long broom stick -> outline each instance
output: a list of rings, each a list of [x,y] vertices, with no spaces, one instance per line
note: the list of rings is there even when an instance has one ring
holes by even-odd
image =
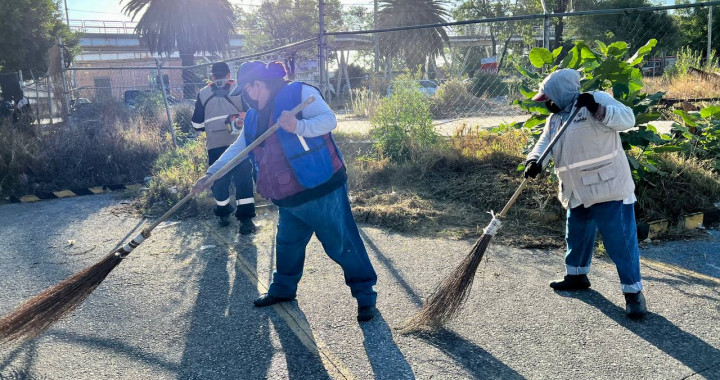
[[[404,324],[401,330],[406,333],[417,331],[427,328],[434,329],[443,325],[454,317],[460,309],[469,294],[477,269],[492,238],[501,225],[501,221],[527,184],[528,178],[524,179],[513,195],[499,214],[492,214],[493,218],[473,247],[470,252],[452,273],[443,281],[429,298],[418,313]],[[575,108],[570,117],[553,138],[538,160],[541,165],[553,147],[578,113],[579,108]]]
[[[191,192],[148,227],[130,241],[120,248],[110,253],[99,262],[76,273],[59,283],[28,300],[11,313],[0,319],[0,342],[7,342],[23,338],[31,338],[41,333],[55,322],[71,312],[81,304],[125,257],[151,235],[151,231],[177,211],[195,195]],[[234,158],[208,179],[210,181],[220,178],[235,166],[253,149],[265,140],[280,127],[276,123],[249,145]],[[290,112],[294,115],[301,111],[315,100],[312,96],[294,108]]]

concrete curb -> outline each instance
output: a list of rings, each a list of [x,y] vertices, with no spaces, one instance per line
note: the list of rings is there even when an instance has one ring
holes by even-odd
[[[720,222],[720,208],[714,208],[707,211],[689,214],[685,215],[681,222],[685,229],[691,229],[702,228]],[[650,238],[655,238],[665,233],[671,223],[666,219],[661,219],[650,222],[638,222],[637,225],[638,240],[641,241]]]
[[[0,204],[13,203],[30,203],[39,201],[88,195],[99,194],[112,191],[141,188],[144,184],[136,183],[132,183],[130,184],[115,184],[98,186],[86,188],[80,188],[56,191],[52,192],[41,192],[25,195],[19,197],[15,196],[10,196],[0,200]]]

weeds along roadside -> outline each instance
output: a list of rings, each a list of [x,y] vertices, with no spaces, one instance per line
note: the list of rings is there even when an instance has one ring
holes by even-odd
[[[130,110],[122,103],[112,101],[90,104],[73,121],[72,126],[65,123],[57,123],[53,125],[15,124],[6,123],[0,126],[0,194],[7,196],[118,183],[140,182],[146,177],[159,153],[172,147],[164,115],[160,118],[148,118]]]

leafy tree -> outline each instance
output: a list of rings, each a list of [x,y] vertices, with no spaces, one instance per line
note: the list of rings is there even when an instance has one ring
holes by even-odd
[[[48,67],[47,54],[49,48],[57,43],[57,37],[62,37],[64,45],[71,48],[77,44],[77,35],[70,31],[67,25],[63,23],[61,14],[55,1],[51,0],[13,0],[11,1],[0,1],[0,51],[0,71],[31,70],[36,73],[45,73]]]
[[[248,52],[260,52],[288,44],[312,38],[318,35],[319,15],[317,8],[317,0],[264,0],[259,6],[250,11],[246,11],[241,8],[236,8],[238,23],[238,28],[244,35]],[[325,30],[335,30],[340,28],[343,22],[341,15],[341,6],[338,0],[327,0],[325,4],[326,24]],[[293,50],[285,51],[285,63],[290,75],[294,75],[295,61],[301,57],[309,59],[317,54],[314,49],[310,49],[306,46],[300,46]]]
[[[177,48],[183,66],[192,66],[195,62],[195,53],[203,51],[212,52],[226,51],[229,41],[230,33],[234,31],[233,23],[235,18],[232,7],[228,0],[128,0],[123,11],[133,19],[144,9],[144,13],[136,26],[135,32],[148,47],[152,53],[165,53],[169,54]],[[195,79],[191,70],[183,70],[184,97],[190,99],[195,97],[196,90],[194,85]]]
[[[704,57],[707,53],[706,49],[708,33],[708,15],[709,11],[707,7],[697,7],[693,8],[680,9],[676,10],[676,16],[677,28],[681,34],[683,42],[683,46],[688,46],[695,50],[702,51]],[[717,35],[720,24],[720,11],[716,8],[713,14],[712,25],[713,23],[713,36]],[[714,50],[720,49],[720,38],[713,37],[710,47]]]
[[[540,13],[539,2],[524,0],[464,0],[453,12],[454,18],[460,21],[513,16],[525,14]],[[533,27],[537,23],[518,21],[514,22],[497,22],[477,25],[480,34],[488,34],[491,42],[491,56],[498,56],[498,47],[502,47],[498,64],[499,73],[513,37],[520,37],[523,42],[529,45],[534,44],[537,31]],[[480,69],[481,59],[487,56],[482,46],[462,48],[457,58],[465,62],[465,70],[471,78]]]
[[[419,68],[424,73],[426,64],[433,64],[436,57],[443,54],[443,42],[449,44],[449,38],[445,29],[441,27],[431,28],[406,30],[384,33],[380,34],[380,46],[381,54],[389,65],[392,59],[399,56],[403,59],[408,69],[414,71]],[[444,6],[448,3],[443,0],[381,0],[379,4],[378,21],[380,27],[384,28],[441,23],[445,23],[450,15]]]
[[[635,13],[573,17],[568,19],[568,30],[574,38],[589,41],[599,40],[605,43],[609,43],[613,41],[624,41],[633,48],[643,46],[651,37],[658,41],[656,50],[667,51],[677,48],[679,41],[678,37],[679,33],[674,19],[665,12],[639,12]],[[654,6],[649,0],[604,0],[593,5],[586,5],[588,9],[617,9]]]

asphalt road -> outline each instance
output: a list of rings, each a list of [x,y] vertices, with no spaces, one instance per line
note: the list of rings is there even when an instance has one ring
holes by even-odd
[[[265,309],[254,308],[251,301],[267,286],[273,265],[274,209],[259,209],[261,232],[251,237],[238,237],[234,227],[217,230],[212,219],[189,219],[162,224],[146,242],[117,267],[81,307],[34,340],[0,347],[0,379],[549,379],[720,379],[720,237],[717,232],[700,241],[665,243],[644,249],[642,266],[650,315],[639,323],[624,317],[624,303],[614,266],[604,256],[594,260],[591,291],[554,293],[546,283],[563,275],[562,250],[522,250],[491,244],[478,272],[472,293],[460,316],[442,332],[401,336],[395,328],[412,315],[436,286],[470,250],[473,241],[392,234],[376,228],[361,226],[362,235],[378,275],[378,305],[381,315],[365,325],[355,321],[356,308],[339,267],[326,256],[315,238],[311,242],[297,301]],[[0,314],[5,314],[31,296],[102,257],[127,236],[133,236],[144,221],[125,212],[120,200],[109,194],[24,204],[0,205]]]

